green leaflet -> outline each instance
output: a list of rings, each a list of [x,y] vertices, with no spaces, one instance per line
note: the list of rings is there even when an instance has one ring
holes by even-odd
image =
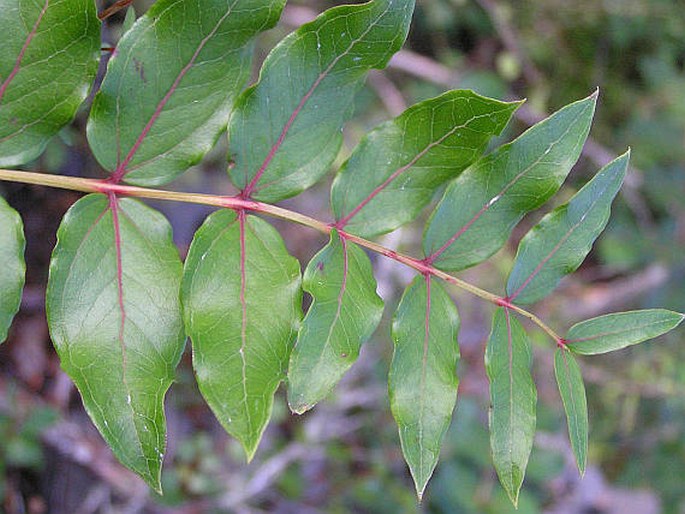
[[[574,353],[584,355],[589,355],[605,353],[624,348],[657,337],[674,329],[684,320],[685,314],[678,313],[663,309],[649,309],[609,314],[581,322],[571,327],[565,339],[568,348]]]
[[[0,0],[0,32],[2,39],[0,46],[0,166],[16,166],[32,160],[42,153],[50,138],[72,120],[88,92],[96,74],[100,55],[100,27],[94,0]]]
[[[557,348],[554,359],[555,376],[566,414],[570,442],[580,474],[583,475],[586,467],[588,447],[588,411],[586,394],[582,375],[577,362],[571,353],[565,349]]]
[[[326,396],[357,359],[362,343],[371,336],[380,321],[384,304],[376,292],[376,283],[369,258],[358,246],[343,239],[333,229],[329,244],[313,257],[305,271],[303,279],[303,289],[312,296],[313,302],[300,328],[297,341],[291,356],[288,374],[288,399],[291,410],[301,415]]]
[[[415,105],[396,118],[377,127],[364,138],[337,176],[331,191],[331,204],[340,228],[363,237],[370,237],[391,231],[414,219],[428,203],[439,186],[456,176],[480,156],[491,137],[500,134],[520,102],[505,103],[483,97],[467,90],[455,90]]]
[[[171,383],[184,346],[185,339],[178,296],[182,271],[182,265],[171,237],[171,227],[162,215],[137,201],[91,194],[76,202],[65,216],[58,232],[58,241],[51,260],[46,303],[50,333],[64,369],[79,389],[87,412],[119,460],[138,474],[155,490],[161,491],[160,474],[166,443],[164,405],[164,396]]]
[[[195,1],[159,0],[124,34],[108,64],[108,70],[100,90],[94,100],[88,125],[88,140],[97,159],[106,168],[112,171],[114,179],[140,185],[156,185],[168,182],[202,158],[225,128],[233,101],[249,77],[251,48],[248,44],[252,37],[276,24],[285,0],[199,0]]]
[[[312,22],[304,25],[279,43],[264,62],[258,83],[240,96],[229,125],[229,149],[234,165],[229,173],[234,184],[243,191],[243,196],[272,202],[295,195],[314,184],[326,172],[338,153],[342,140],[341,130],[344,122],[351,116],[355,94],[370,68],[383,68],[405,40],[414,6],[414,0],[374,0],[365,4],[340,6],[327,11]]]
[[[24,255],[25,243],[22,220],[17,212],[8,205],[4,199],[0,196],[0,263],[3,263],[0,267],[0,344],[4,341],[13,318],[20,306],[25,277],[25,266]]]
[[[423,246],[427,261],[446,271],[456,271],[478,264],[492,255],[505,243],[512,229],[526,213],[541,206],[556,192],[579,156],[590,127],[596,101],[597,92],[588,98],[572,103],[532,127],[511,143],[504,145],[475,163],[450,184],[431,217],[424,233]]]
[[[389,377],[389,392],[392,413],[398,425],[401,444],[405,460],[409,466],[420,499],[438,461],[441,443],[450,424],[457,396],[458,379],[456,375],[456,365],[459,355],[457,340],[459,317],[454,303],[438,281],[418,276],[405,291],[393,319],[392,334],[395,347]]]
[[[513,269],[509,277],[506,289],[509,300],[519,304],[530,304],[542,299],[555,289],[561,279],[577,269],[590,251],[593,243],[605,227],[610,215],[611,204],[622,185],[629,159],[629,151],[607,165],[568,202],[545,216],[522,240],[519,247]]]
[[[182,291],[185,325],[193,345],[193,363],[200,391],[227,432],[239,440],[245,450],[248,461],[253,457],[271,414],[274,393],[285,376],[292,345],[301,317],[300,267],[298,261],[289,255],[278,232],[266,222],[258,218],[221,210],[208,217],[193,239],[185,265]]]
[[[523,480],[535,433],[537,392],[530,372],[532,353],[526,333],[518,320],[506,309],[498,308],[494,314],[492,330],[485,351],[485,365],[490,384],[490,410],[489,414],[490,436],[494,465],[502,485],[515,506]]]

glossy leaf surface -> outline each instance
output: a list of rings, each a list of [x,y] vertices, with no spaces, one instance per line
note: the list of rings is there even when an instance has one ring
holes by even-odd
[[[201,393],[226,431],[241,442],[249,461],[254,454],[271,414],[274,392],[285,377],[293,341],[301,319],[300,264],[288,254],[280,236],[271,225],[258,218],[223,210],[210,215],[194,237],[186,262],[182,290],[185,325],[193,345],[193,364]]]
[[[554,365],[555,375],[567,419],[568,430],[571,446],[580,474],[584,474],[587,460],[588,444],[588,409],[585,388],[580,368],[576,360],[570,352],[564,349],[557,348],[554,359]]]
[[[13,319],[19,308],[25,279],[25,264],[24,257],[25,241],[22,221],[18,213],[8,205],[4,199],[0,196],[0,263],[3,263],[0,267],[0,344],[6,339],[8,330]]]
[[[571,351],[578,354],[589,355],[605,353],[624,348],[656,337],[666,333],[677,327],[685,318],[684,314],[662,309],[649,309],[609,314],[581,322],[571,327],[565,339],[568,347]]]
[[[392,335],[395,348],[389,376],[389,391],[392,413],[398,425],[401,444],[404,456],[413,478],[420,499],[438,461],[442,441],[451,421],[457,397],[458,379],[456,373],[456,366],[459,355],[457,336],[460,322],[457,310],[451,299],[439,282],[418,275],[405,292],[393,318]]]
[[[0,32],[2,40],[0,47],[0,166],[15,166],[28,162],[41,154],[50,138],[73,119],[78,108],[85,98],[95,77],[100,56],[100,25],[93,0],[0,0]]]
[[[506,290],[510,301],[520,304],[530,304],[543,298],[555,289],[561,279],[577,269],[590,251],[595,240],[607,224],[610,214],[611,204],[623,183],[629,159],[628,152],[607,165],[568,202],[545,216],[522,240],[519,247],[513,269],[509,277]]]
[[[391,231],[414,219],[428,203],[438,187],[456,176],[480,156],[490,138],[501,133],[519,102],[505,103],[480,96],[468,90],[456,90],[420,103],[410,108],[398,117],[377,127],[364,138],[340,171],[332,187],[331,204],[339,226],[349,232],[365,237],[370,237]]]
[[[329,168],[339,151],[342,140],[341,130],[344,122],[351,116],[355,94],[370,69],[383,67],[404,42],[414,5],[414,0],[374,0],[366,4],[338,6],[327,11],[312,22],[304,25],[279,43],[264,62],[258,84],[244,92],[238,100],[229,127],[229,152],[234,165],[230,171],[232,182],[243,191],[243,195],[264,201],[277,201],[294,195],[313,185]]]
[[[233,101],[249,77],[251,49],[249,42],[252,36],[276,24],[285,0],[199,0],[195,1],[159,0],[124,34],[108,64],[106,77],[94,101],[88,126],[88,138],[92,149],[99,162],[114,174],[115,179],[141,185],[157,185],[170,181],[204,156],[225,128]]]
[[[74,204],[65,216],[58,232],[58,240],[51,261],[46,303],[50,333],[64,369],[77,386],[88,414],[119,460],[142,477],[154,489],[161,491],[160,475],[166,442],[164,407],[164,396],[172,381],[185,343],[179,297],[182,265],[172,239],[170,226],[161,214],[132,199],[120,199],[94,194],[85,197]]]
[[[492,330],[487,344],[485,356],[485,365],[490,385],[490,410],[489,414],[490,440],[494,464],[500,481],[511,500],[516,505],[533,443],[536,424],[536,411],[537,393],[531,374],[532,351],[526,333],[518,320],[507,310],[500,308],[494,314]]]
[[[449,185],[443,197],[431,216],[424,235],[423,244],[425,254],[434,265],[443,270],[456,271],[478,264],[492,255],[505,243],[512,229],[526,213],[541,206],[557,191],[578,158],[589,131],[596,100],[596,92],[588,98],[572,103],[532,127],[512,142],[503,146],[476,162]]]
[[[370,261],[362,249],[340,237],[336,231],[332,231],[330,243],[312,259],[306,269],[303,278],[303,289],[312,296],[312,304],[300,328],[296,344],[291,356],[288,374],[288,401],[292,411],[300,415],[325,397],[356,360],[362,343],[371,336],[380,321],[384,304],[376,292],[376,283]]]

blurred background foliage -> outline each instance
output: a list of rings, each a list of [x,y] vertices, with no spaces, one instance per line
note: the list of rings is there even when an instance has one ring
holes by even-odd
[[[462,317],[459,401],[438,467],[422,504],[417,505],[387,401],[386,376],[393,348],[388,336],[390,315],[411,273],[395,264],[373,257],[381,294],[387,303],[385,320],[351,372],[329,399],[301,418],[288,414],[282,393],[255,461],[245,466],[237,444],[223,432],[198,394],[187,351],[168,399],[169,446],[164,477],[165,497],[158,497],[115,462],[83,412],[79,397],[61,371],[47,334],[43,300],[49,257],[60,217],[79,195],[23,185],[0,184],[1,193],[21,212],[27,229],[27,290],[8,342],[0,348],[0,507],[7,513],[78,513],[399,513],[403,512],[496,514],[515,512],[497,482],[490,460],[487,429],[487,385],[482,360],[492,307],[453,290]],[[613,310],[656,307],[685,311],[685,4],[678,0],[520,0],[419,0],[406,50],[396,57],[387,71],[373,74],[357,99],[357,116],[349,123],[339,165],[366,131],[412,104],[451,88],[469,88],[492,97],[529,99],[499,142],[514,137],[537,119],[600,87],[600,100],[589,144],[567,183],[545,211],[569,197],[605,162],[632,146],[632,168],[607,230],[581,269],[561,285],[558,293],[535,309],[561,330],[578,320]],[[685,336],[682,329],[652,343],[581,362],[587,382],[591,424],[589,468],[583,480],[578,478],[567,441],[565,422],[552,373],[550,344],[535,332],[535,375],[539,390],[538,434],[519,505],[519,513],[685,514]],[[88,150],[84,134],[88,103],[75,122],[52,141],[44,154],[26,169],[93,177],[105,175]],[[227,146],[224,138],[202,164],[171,185],[172,189],[232,193],[225,174]],[[535,213],[516,230],[509,245],[489,262],[461,274],[468,280],[494,291],[501,291],[519,239],[543,213]],[[254,72],[271,47],[289,31],[335,3],[324,0],[294,1],[287,8],[280,26],[259,38]],[[155,204],[171,219],[182,255],[208,209],[195,206]],[[275,221],[292,253],[304,263],[325,243],[320,235]],[[328,220],[328,181],[284,204],[294,209]],[[421,221],[385,237],[383,243],[418,255]],[[114,46],[123,30],[125,10],[105,22],[103,46]],[[152,2],[137,0],[131,6],[141,15]]]

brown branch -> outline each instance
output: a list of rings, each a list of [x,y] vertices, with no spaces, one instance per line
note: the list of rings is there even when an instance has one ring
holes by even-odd
[[[98,18],[103,21],[126,7],[131,4],[134,0],[118,0],[108,8],[98,14]]]

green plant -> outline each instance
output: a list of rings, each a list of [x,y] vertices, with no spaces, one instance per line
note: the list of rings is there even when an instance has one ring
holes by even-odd
[[[563,338],[524,306],[550,295],[561,279],[579,266],[604,226],[627,169],[628,152],[607,165],[567,203],[548,214],[523,238],[503,296],[490,293],[450,274],[485,261],[502,247],[521,218],[553,197],[578,158],[592,123],[597,93],[570,104],[507,144],[482,157],[490,138],[500,134],[521,102],[501,102],[459,89],[420,103],[370,132],[342,166],[332,186],[331,205],[336,221],[328,224],[272,204],[306,190],[326,174],[340,151],[344,121],[351,116],[354,96],[369,70],[384,67],[406,38],[414,5],[412,0],[374,0],[366,4],[333,8],[281,41],[264,62],[258,83],[243,91],[250,70],[251,38],[277,23],[283,0],[200,1],[160,0],[119,40],[91,109],[87,132],[91,149],[110,177],[99,180],[0,169],[0,178],[92,193],[75,203],[62,221],[51,263],[46,299],[50,332],[64,369],[78,387],[89,415],[119,460],[159,491],[166,436],[163,403],[188,336],[193,344],[193,364],[201,393],[227,432],[240,441],[250,461],[269,420],[276,388],[286,380],[291,410],[302,414],[326,396],[357,358],[361,344],[377,328],[383,309],[365,248],[412,267],[419,274],[406,290],[395,313],[392,330],[395,352],[388,380],[391,408],[398,424],[402,448],[420,497],[437,463],[440,446],[456,403],[459,315],[440,279],[497,305],[485,358],[491,390],[490,438],[495,468],[511,500],[516,504],[535,433],[536,389],[530,373],[531,348],[517,313],[542,329],[555,343],[555,371],[568,422],[571,443],[581,474],[586,463],[588,422],[584,384],[574,355],[604,353],[656,337],[678,326],[684,315],[660,309],[606,315],[574,325]],[[73,118],[95,76],[100,50],[99,22],[92,0],[0,0],[4,14],[0,26],[9,37],[0,54],[0,166],[21,166],[40,154],[51,137]],[[241,193],[232,197],[173,192],[149,188],[171,181],[205,156],[227,126],[230,152],[229,176]],[[5,264],[0,271],[0,334],[3,338],[20,300],[24,271],[21,220],[5,202],[0,203],[0,250]],[[184,265],[171,241],[171,229],[163,216],[134,197],[198,203],[219,207],[196,233]],[[330,243],[309,262],[302,277],[299,262],[289,255],[279,234],[264,220],[249,213],[278,217],[330,234]],[[444,185],[445,190],[423,234],[423,258],[410,257],[370,241],[415,219]],[[302,320],[302,291],[313,297],[311,306]]]

